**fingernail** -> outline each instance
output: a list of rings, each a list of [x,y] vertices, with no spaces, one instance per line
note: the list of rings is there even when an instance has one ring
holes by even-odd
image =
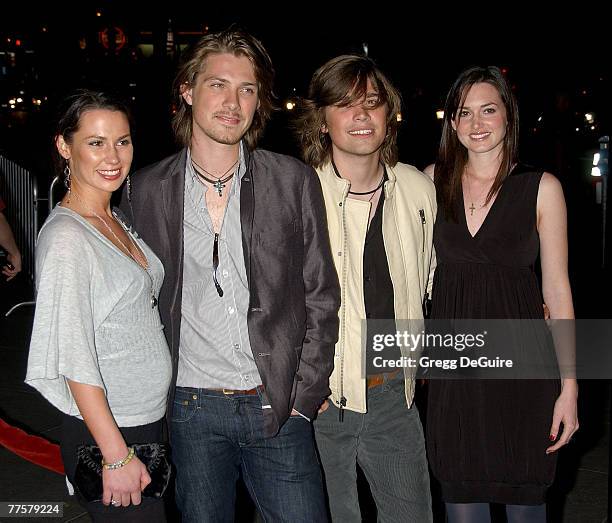
[[[551,433],[549,437],[550,441],[554,441],[556,438],[556,436],[552,434]]]

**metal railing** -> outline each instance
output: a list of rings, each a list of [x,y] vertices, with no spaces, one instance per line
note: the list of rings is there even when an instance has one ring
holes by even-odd
[[[39,220],[39,203],[48,199],[39,197],[38,188],[36,178],[32,173],[0,154],[0,192],[6,205],[5,214],[12,228],[15,239],[22,256],[22,274],[34,287],[35,281],[35,250]],[[34,301],[20,302],[11,308],[5,315],[9,316],[16,308],[26,305],[33,305]]]

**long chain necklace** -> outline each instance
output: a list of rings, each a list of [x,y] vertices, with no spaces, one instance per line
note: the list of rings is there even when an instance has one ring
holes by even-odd
[[[212,185],[214,189],[218,192],[219,197],[222,197],[222,191],[228,181],[233,177],[235,173],[234,169],[239,162],[238,158],[222,176],[218,177],[212,174],[195,162],[192,157],[191,161],[193,168],[197,175]],[[207,174],[216,178],[216,180],[207,177],[200,171],[203,171]],[[231,170],[232,172],[226,178],[226,176]]]
[[[149,264],[144,256],[144,252],[142,253],[146,265],[141,264],[138,260],[115,233],[109,224],[80,198],[80,196],[74,191],[71,192],[87,210],[94,216],[101,221],[111,234],[127,253],[130,257],[148,276],[150,284],[150,299],[151,307],[155,308],[158,302],[155,296],[154,285],[153,279],[149,270]],[[132,236],[121,221],[113,213],[113,217],[119,224],[126,233],[132,244],[135,249],[140,250]]]

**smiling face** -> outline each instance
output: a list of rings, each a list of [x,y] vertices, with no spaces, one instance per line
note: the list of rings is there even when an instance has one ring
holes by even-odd
[[[459,140],[467,149],[469,153],[490,153],[501,154],[507,127],[506,108],[496,87],[486,82],[482,82],[471,85],[462,106],[458,108],[455,118],[452,123],[453,128],[456,132]]]
[[[328,133],[332,143],[333,156],[337,158],[342,155],[361,156],[380,154],[380,148],[385,139],[387,131],[387,119],[388,109],[386,104],[381,104],[379,94],[368,78],[366,91],[363,98],[345,106],[335,105],[325,107],[325,124],[322,129],[323,133]]]
[[[183,93],[183,97],[187,104],[192,105],[193,130],[192,142],[199,143],[205,142],[229,145],[235,145],[240,141],[251,125],[258,106],[258,86],[253,65],[247,57],[242,55],[236,56],[229,53],[217,53],[208,57],[202,70],[197,77],[194,86],[186,89]]]
[[[133,148],[130,133],[130,127],[127,117],[123,112],[104,109],[93,109],[84,112],[80,117],[77,130],[73,133],[70,142],[66,141],[63,136],[57,136],[56,143],[59,154],[68,161],[71,173],[71,189],[84,193],[111,193],[120,187],[129,172],[133,156]]]

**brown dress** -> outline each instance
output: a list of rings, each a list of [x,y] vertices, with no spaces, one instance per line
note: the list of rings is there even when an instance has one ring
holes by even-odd
[[[432,471],[441,485],[444,502],[456,503],[489,502],[509,504],[541,504],[554,477],[557,454],[546,455],[545,450],[550,444],[549,436],[554,404],[561,388],[558,380],[466,380],[430,380],[429,385],[427,419],[427,450]],[[472,237],[467,227],[462,198],[457,198],[458,223],[447,220],[439,209],[434,231],[434,241],[438,262],[434,280],[432,302],[432,318],[518,319],[543,317],[543,300],[534,267],[539,254],[539,238],[536,226],[536,204],[541,173],[519,164],[505,180],[479,231]]]

